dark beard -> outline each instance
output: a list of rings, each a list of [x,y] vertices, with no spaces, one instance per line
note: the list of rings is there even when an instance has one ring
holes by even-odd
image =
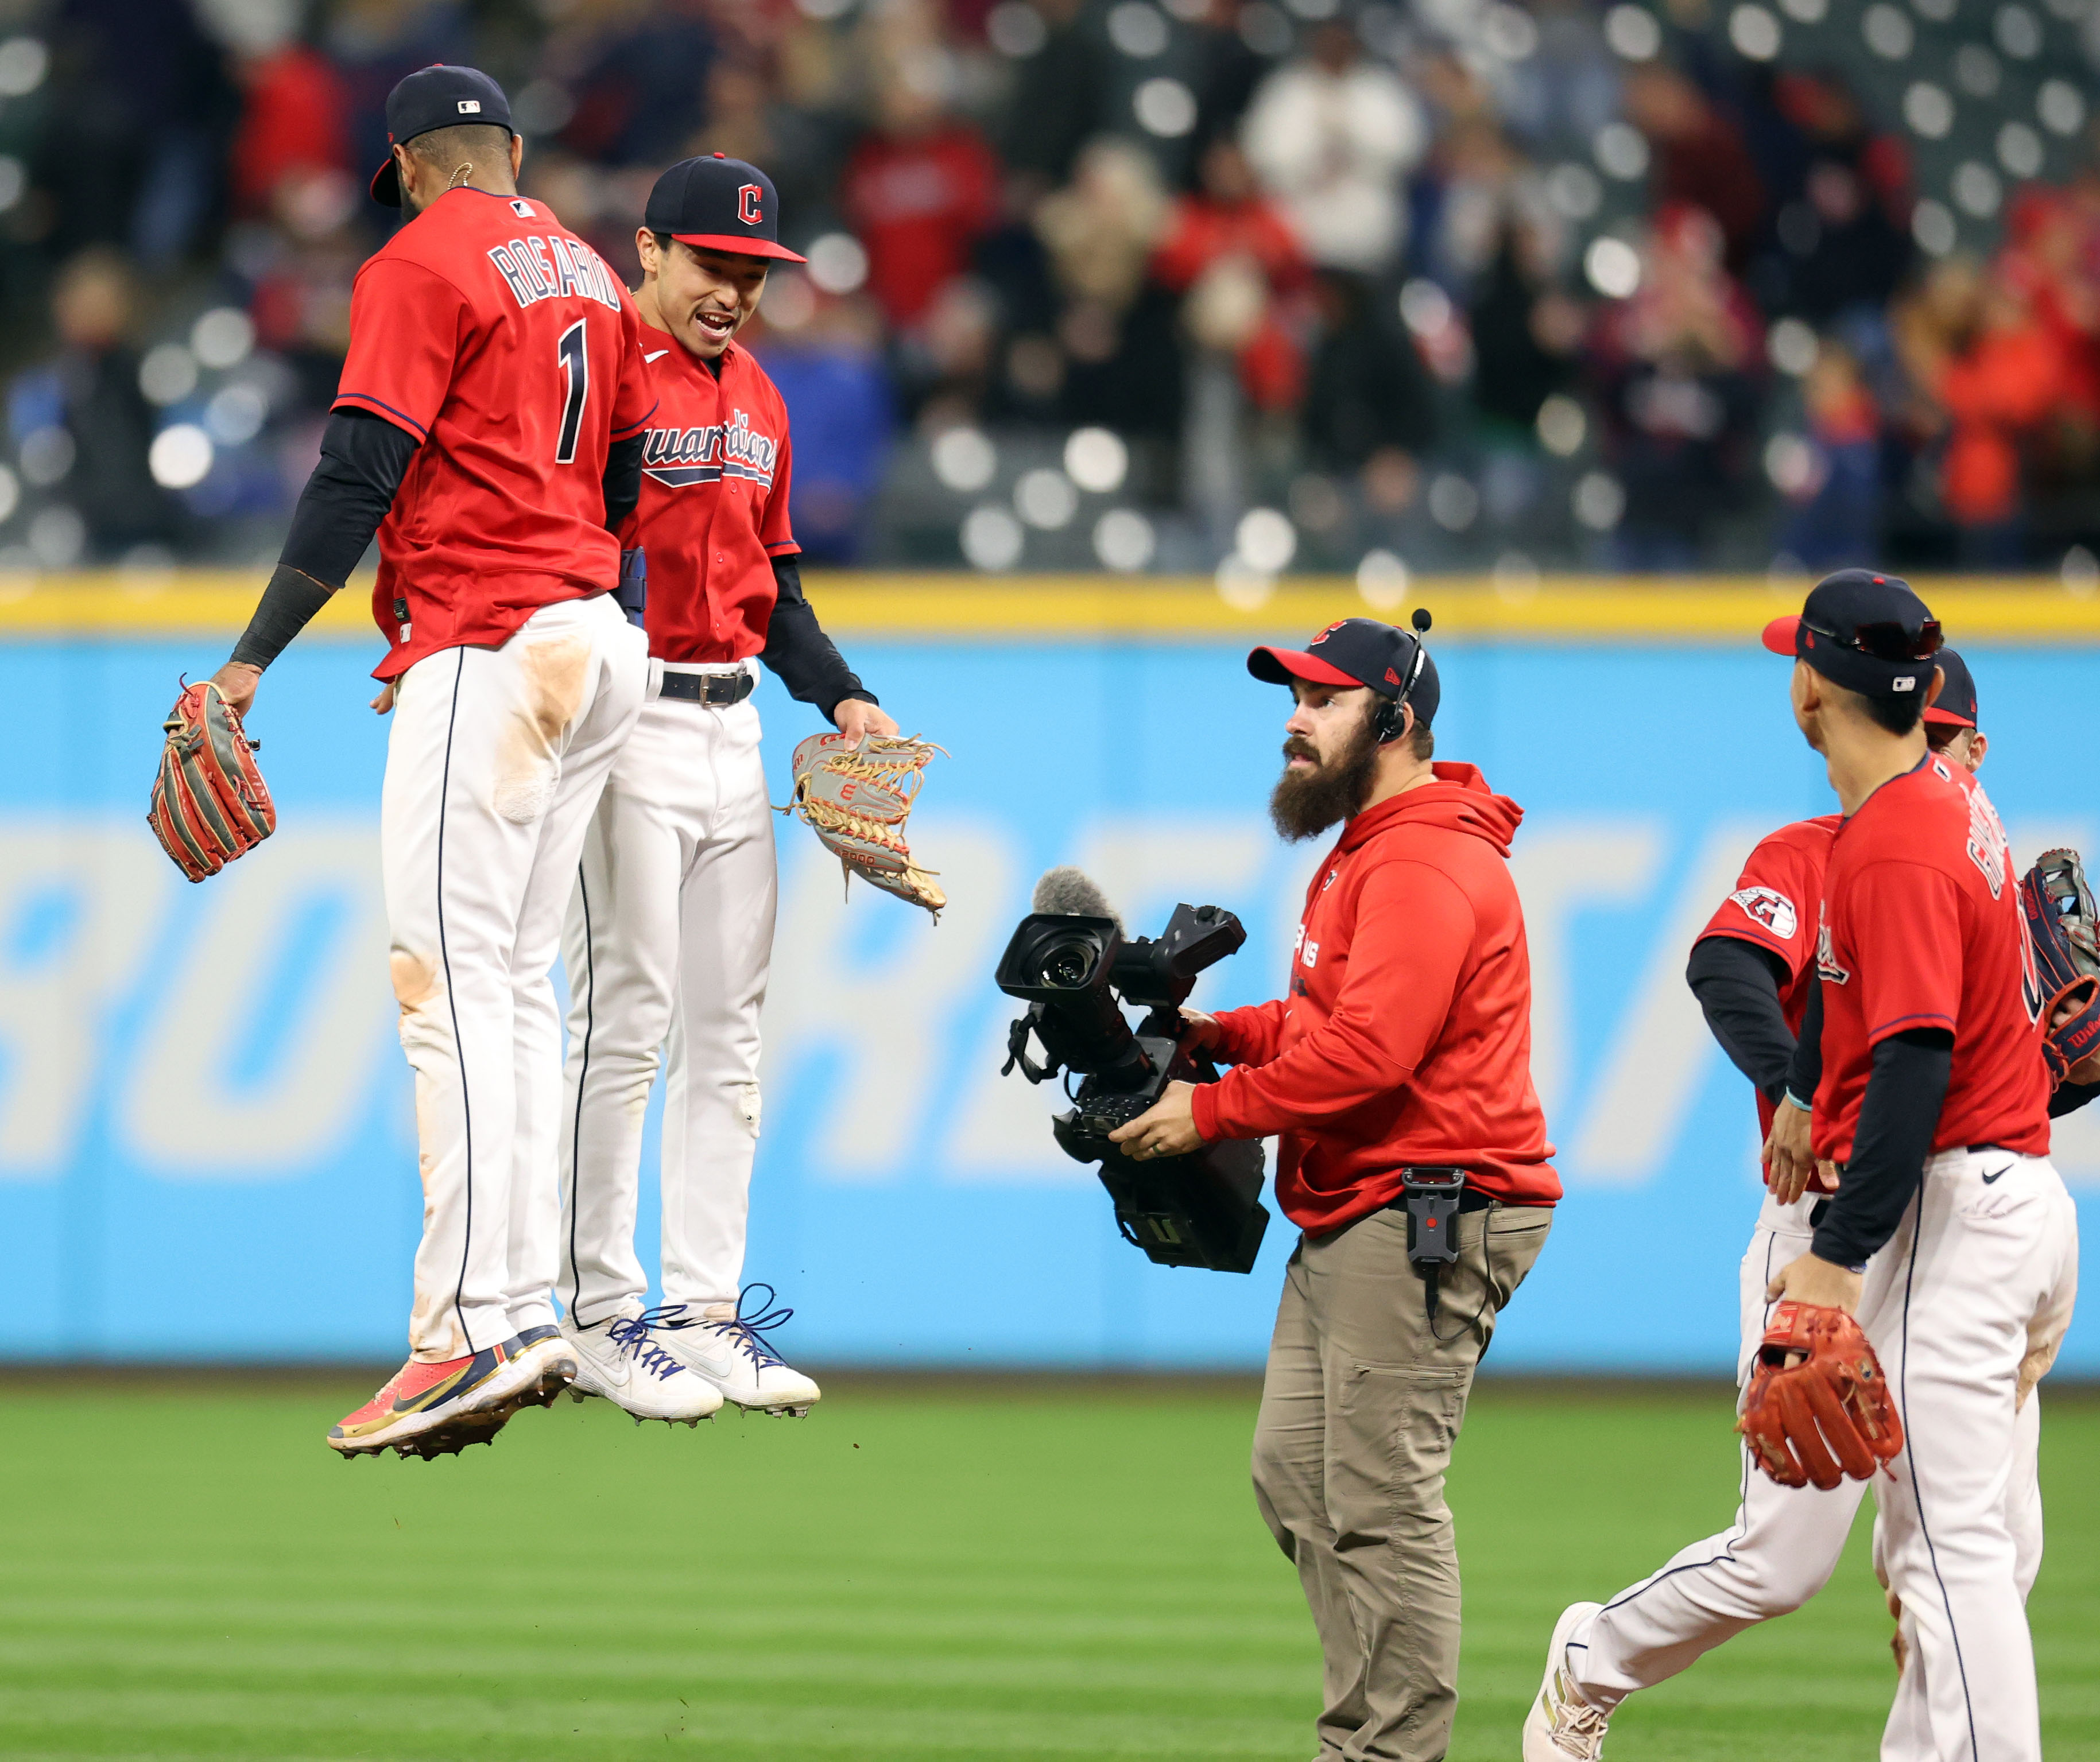
[[[1286,770],[1276,783],[1269,804],[1270,817],[1277,832],[1286,841],[1297,842],[1316,837],[1361,810],[1373,788],[1379,747],[1368,717],[1349,747],[1335,760],[1303,773]],[[1285,746],[1286,755],[1310,752],[1295,737]]]

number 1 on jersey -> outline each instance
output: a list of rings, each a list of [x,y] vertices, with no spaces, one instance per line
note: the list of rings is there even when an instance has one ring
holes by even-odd
[[[565,464],[575,461],[583,414],[589,392],[589,370],[585,321],[580,318],[561,335],[558,346],[558,362],[564,378],[566,390],[556,461]]]

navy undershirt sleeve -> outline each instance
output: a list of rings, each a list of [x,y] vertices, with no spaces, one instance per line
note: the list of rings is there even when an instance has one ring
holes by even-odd
[[[342,409],[332,414],[323,434],[320,460],[299,499],[279,562],[325,587],[340,587],[356,566],[389,510],[420,443],[414,435],[383,418],[363,410]]]
[[[1823,1072],[1820,1042],[1824,1015],[1824,986],[1820,980],[1811,988],[1786,1081],[1787,1089],[1802,1102],[1812,1102]]]
[[[2061,1117],[2083,1108],[2100,1095],[2100,1084],[2090,1085],[2079,1084],[2067,1081],[2058,1085],[2051,1095],[2048,1108],[2049,1116],[2052,1118]]]
[[[1789,976],[1785,962],[1775,952],[1742,938],[1722,935],[1705,936],[1694,945],[1685,975],[1713,1034],[1733,1063],[1772,1103],[1780,1102],[1796,1045],[1785,1019],[1780,992]]]
[[[760,658],[782,681],[794,699],[814,705],[828,720],[835,720],[837,703],[852,698],[876,704],[879,701],[849,668],[831,638],[822,630],[814,610],[805,596],[794,557],[774,559],[777,597],[767,626],[766,643]]]
[[[1953,1036],[1943,1028],[1910,1029],[1877,1043],[1850,1158],[1845,1165],[1838,1194],[1816,1225],[1812,1245],[1817,1257],[1840,1266],[1859,1266],[1884,1244],[1893,1233],[1917,1187],[1933,1145],[1950,1077]]]
[[[615,531],[638,505],[640,493],[645,433],[610,443],[602,480],[607,529]]]

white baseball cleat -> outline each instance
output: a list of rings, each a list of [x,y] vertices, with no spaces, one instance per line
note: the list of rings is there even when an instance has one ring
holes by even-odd
[[[1563,1611],[1553,1631],[1542,1685],[1525,1720],[1522,1733],[1522,1762],[1599,1762],[1610,1716],[1582,1697],[1568,1670],[1565,1654],[1568,1641],[1577,1628],[1603,1607],[1595,1602],[1577,1602]]]
[[[714,1414],[722,1404],[722,1397],[710,1383],[690,1373],[655,1337],[648,1315],[616,1318],[579,1328],[569,1317],[562,1320],[562,1333],[574,1350],[578,1368],[573,1387],[579,1399],[589,1394],[608,1399],[636,1419],[692,1425]]]
[[[818,1384],[787,1364],[763,1337],[792,1317],[792,1308],[767,1308],[777,1294],[770,1285],[761,1284],[747,1287],[736,1304],[712,1304],[695,1318],[685,1305],[667,1306],[646,1317],[661,1330],[660,1344],[686,1368],[719,1392],[721,1399],[746,1411],[802,1416],[822,1397]],[[756,1293],[765,1293],[756,1314],[744,1313]]]

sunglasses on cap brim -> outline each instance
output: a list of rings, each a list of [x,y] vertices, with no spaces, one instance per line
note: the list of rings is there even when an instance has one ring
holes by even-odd
[[[1890,663],[1921,662],[1931,659],[1943,645],[1941,623],[1934,619],[1925,619],[1915,631],[1896,621],[1873,622],[1856,626],[1850,637],[1803,620],[1803,628],[1833,644]]]

